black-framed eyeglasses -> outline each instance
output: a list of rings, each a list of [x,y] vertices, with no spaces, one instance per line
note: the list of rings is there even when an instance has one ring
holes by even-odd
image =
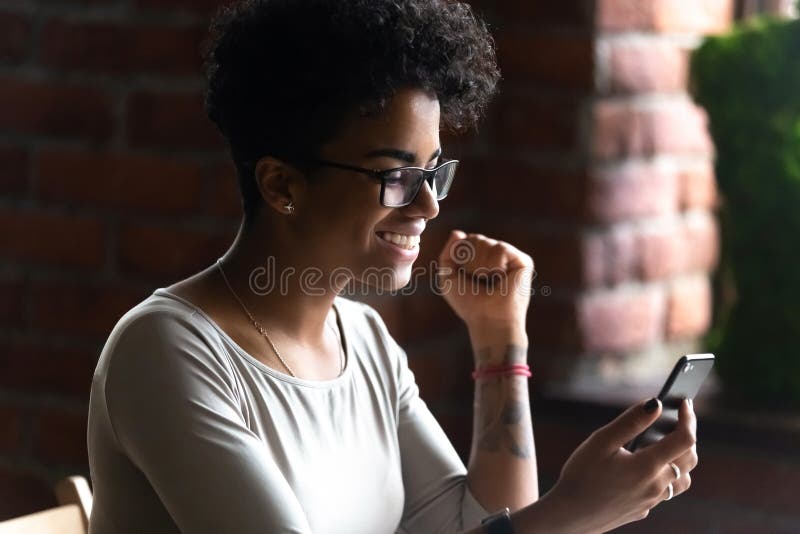
[[[386,207],[404,207],[414,202],[421,188],[423,181],[427,181],[438,201],[446,197],[452,184],[459,161],[455,160],[445,160],[433,169],[428,169],[417,167],[402,167],[384,170],[372,170],[340,163],[318,159],[312,159],[311,163],[318,165],[343,169],[363,174],[381,182],[380,203]]]

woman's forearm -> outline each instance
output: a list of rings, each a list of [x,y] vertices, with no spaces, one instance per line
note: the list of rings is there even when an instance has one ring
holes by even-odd
[[[471,492],[484,508],[491,511],[508,506],[512,511],[520,509],[538,499],[538,476],[530,408],[527,377],[518,375],[507,375],[477,380],[475,384],[473,435],[468,471],[468,483]],[[528,341],[523,328],[487,328],[469,329],[477,366],[518,364],[527,362]]]

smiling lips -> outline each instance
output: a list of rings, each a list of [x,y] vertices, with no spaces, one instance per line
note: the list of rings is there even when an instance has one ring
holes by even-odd
[[[392,232],[385,231],[376,233],[380,238],[392,243],[402,248],[409,250],[413,250],[418,247],[420,240],[420,235],[406,235]]]

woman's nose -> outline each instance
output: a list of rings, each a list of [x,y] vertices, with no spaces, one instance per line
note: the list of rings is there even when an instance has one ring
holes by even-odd
[[[415,199],[406,207],[410,210],[412,210],[414,215],[424,217],[429,220],[438,216],[439,210],[438,202],[436,199],[436,195],[426,179],[422,184]]]

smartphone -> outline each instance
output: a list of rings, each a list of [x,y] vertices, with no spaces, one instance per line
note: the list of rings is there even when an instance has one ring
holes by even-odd
[[[674,429],[678,422],[679,407],[684,399],[693,399],[713,367],[715,358],[713,354],[694,354],[683,356],[678,360],[657,397],[662,401],[662,412],[659,418],[649,427],[635,438],[625,445],[626,449],[632,452],[658,441]]]

